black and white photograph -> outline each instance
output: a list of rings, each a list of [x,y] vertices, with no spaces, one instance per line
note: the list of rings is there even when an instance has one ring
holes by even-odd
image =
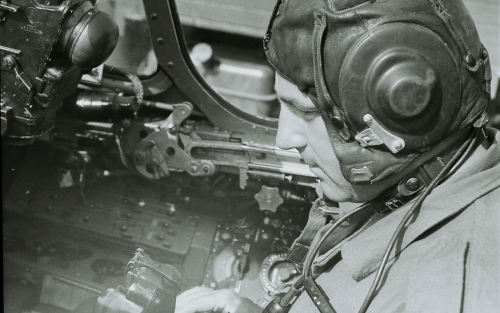
[[[3,313],[500,313],[500,0],[0,0],[0,92],[2,165]]]

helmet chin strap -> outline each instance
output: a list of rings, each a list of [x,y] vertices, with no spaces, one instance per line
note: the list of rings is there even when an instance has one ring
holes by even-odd
[[[393,210],[402,206],[427,187],[450,161],[464,142],[470,135],[472,131],[471,127],[465,127],[442,141],[429,150],[420,154],[416,157],[400,171],[392,175],[400,177],[404,174],[393,186],[384,192],[373,201],[374,207],[380,211]]]
[[[340,111],[332,99],[328,91],[324,78],[323,71],[322,44],[327,24],[325,15],[317,13],[315,17],[315,26],[313,35],[314,75],[315,86],[317,97],[311,94],[308,94],[314,104],[322,114],[323,118],[329,120],[331,127],[335,127],[339,136],[345,141],[350,140],[352,136],[342,116]]]

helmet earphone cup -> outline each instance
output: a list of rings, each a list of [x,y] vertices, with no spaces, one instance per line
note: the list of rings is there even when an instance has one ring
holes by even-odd
[[[402,23],[387,23],[374,28],[358,39],[348,52],[341,68],[339,83],[339,104],[345,115],[347,125],[358,133],[369,127],[363,117],[368,113],[388,132],[404,140],[405,144],[404,151],[413,151],[421,149],[439,140],[442,135],[447,133],[460,110],[461,96],[461,79],[459,66],[447,45],[439,36],[427,28],[416,24]]]

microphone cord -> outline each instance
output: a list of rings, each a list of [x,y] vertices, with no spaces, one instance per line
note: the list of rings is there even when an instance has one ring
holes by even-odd
[[[475,129],[471,135],[460,147],[452,158],[440,172],[431,182],[426,188],[403,218],[394,233],[388,245],[376,274],[375,278],[362,306],[358,313],[365,313],[375,296],[375,293],[380,283],[385,268],[389,259],[390,254],[395,244],[397,239],[403,230],[406,224],[413,215],[421,206],[426,197],[428,196],[438,183],[440,183],[442,178],[449,173],[455,170],[463,164],[467,158],[467,155],[478,140],[478,129]],[[467,154],[463,152],[467,150]]]

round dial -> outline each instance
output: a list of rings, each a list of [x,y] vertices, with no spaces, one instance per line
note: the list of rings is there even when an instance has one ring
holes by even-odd
[[[259,277],[262,287],[267,294],[270,295],[274,294],[278,289],[281,286],[285,283],[289,282],[296,278],[300,273],[296,265],[292,262],[286,259],[286,254],[272,254],[265,258],[261,266]]]

